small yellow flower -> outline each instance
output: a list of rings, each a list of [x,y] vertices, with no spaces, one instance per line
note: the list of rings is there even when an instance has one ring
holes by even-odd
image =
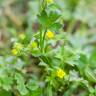
[[[15,43],[13,47],[18,50],[22,50],[23,46],[21,43]]]
[[[18,50],[14,48],[13,48],[11,52],[12,52],[13,55],[17,55],[18,54]]]
[[[53,3],[53,0],[46,0],[47,2],[47,4],[49,4]]]
[[[31,43],[31,47],[33,48],[37,48],[37,41],[36,43],[35,41]]]
[[[25,39],[25,35],[23,33],[19,35],[19,37],[22,41],[23,40]]]
[[[62,79],[66,74],[62,69],[58,69],[56,73],[56,76]]]
[[[33,41],[35,42],[30,43],[29,46],[31,48],[37,48],[38,44],[37,46],[37,42]]]
[[[53,32],[49,30],[48,30],[46,34],[46,36],[50,39],[54,38],[54,32]]]
[[[11,52],[12,52],[13,55],[18,55],[16,54],[20,53],[23,48],[23,45],[20,43],[15,43]]]

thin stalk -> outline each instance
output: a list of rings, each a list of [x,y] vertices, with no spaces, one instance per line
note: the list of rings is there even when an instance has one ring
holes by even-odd
[[[40,47],[42,53],[43,51],[43,47],[42,36],[42,28],[40,28]]]
[[[45,28],[45,32],[44,33],[42,43],[43,41],[43,50],[45,47],[45,38],[47,30],[47,28]],[[45,52],[45,51],[44,50],[44,52]]]

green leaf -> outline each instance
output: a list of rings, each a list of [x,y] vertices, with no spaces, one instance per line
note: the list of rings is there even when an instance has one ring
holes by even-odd
[[[76,64],[76,65],[78,68],[81,74],[83,75],[84,71],[83,70],[87,67],[88,63],[88,59],[86,55],[87,54],[84,54],[80,53],[79,55],[80,57],[77,63]]]
[[[37,90],[39,88],[38,84],[39,83],[34,80],[30,80],[27,84],[27,88],[31,90],[32,91]]]
[[[66,60],[66,64],[67,63],[72,66],[79,64],[78,63],[79,57],[76,53],[75,55],[73,55]]]
[[[49,84],[46,90],[47,92],[47,96],[53,96],[52,90],[52,86]]]
[[[46,63],[42,61],[42,62],[39,63],[39,67],[40,66],[48,68],[49,67]]]
[[[17,88],[21,95],[25,95],[29,92],[28,91],[25,85],[23,76],[21,74],[17,73],[15,74],[15,78],[17,82]]]
[[[35,91],[35,90],[30,92],[30,93],[25,96],[42,96],[42,89],[40,87],[39,89]]]
[[[54,11],[51,12],[50,12],[49,16],[50,24],[51,24],[58,20],[60,16],[59,12],[55,12],[57,11],[53,12]]]
[[[57,31],[63,26],[59,23],[55,23],[51,25],[50,28],[52,30]]]
[[[46,26],[47,25],[48,17],[46,11],[45,10],[41,12],[41,15],[38,15],[39,22],[41,25]]]
[[[54,23],[58,20],[60,16],[59,12],[54,11],[56,12],[51,11],[49,14],[49,16],[48,16],[46,11],[44,9],[39,16],[38,14],[39,23],[44,26],[48,26],[47,27],[52,25],[53,23],[53,26],[56,26],[57,24],[54,25]],[[59,26],[60,28],[60,24],[58,24]]]
[[[48,7],[48,9],[54,11],[58,9],[60,9],[60,5],[59,7],[58,4],[53,3],[55,4],[50,4]]]
[[[90,68],[86,68],[85,71],[85,75],[88,79],[90,82],[96,83],[96,75]]]
[[[7,77],[3,76],[5,77],[1,78],[1,82],[3,89],[7,90],[6,91],[10,90],[13,82],[13,79],[11,77],[5,76]]]
[[[96,49],[94,50],[93,51],[90,56],[89,63],[90,61],[90,65],[92,68],[96,68]]]

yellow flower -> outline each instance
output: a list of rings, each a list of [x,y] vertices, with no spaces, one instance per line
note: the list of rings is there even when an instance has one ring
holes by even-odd
[[[37,48],[38,44],[37,46],[37,42],[33,41],[35,42],[33,42],[28,46],[31,48]]]
[[[46,34],[46,36],[50,39],[54,38],[54,32],[53,32],[49,30],[48,30]]]
[[[13,55],[17,55],[18,54],[18,50],[14,48],[13,48],[11,52],[12,52]]]
[[[56,76],[62,79],[66,74],[62,69],[58,69],[56,73]]]
[[[31,47],[33,48],[37,48],[37,41],[36,43],[35,41],[31,43]]]
[[[25,35],[23,33],[19,35],[19,37],[22,41],[23,40],[25,39]]]
[[[18,50],[22,50],[23,46],[21,43],[15,43],[13,47]]]
[[[23,48],[23,45],[19,43],[15,43],[11,52],[12,52],[13,55],[18,55],[16,54],[20,53]]]
[[[48,4],[53,3],[53,0],[46,0]]]

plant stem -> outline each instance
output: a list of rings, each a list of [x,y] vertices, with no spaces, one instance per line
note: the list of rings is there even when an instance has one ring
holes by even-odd
[[[44,44],[45,46],[44,42],[47,29],[46,27],[45,30],[44,34],[43,36],[42,28],[43,26],[41,24],[40,29],[40,46],[41,52],[44,52]],[[41,0],[43,1],[41,7],[42,5],[41,13],[43,8],[44,11],[45,7],[45,0]]]
[[[43,50],[45,46],[44,47],[45,43],[45,38],[47,30],[47,28],[45,28],[45,31],[43,37],[43,42],[42,40],[43,44]],[[43,51],[45,52],[44,49]]]
[[[43,52],[43,48],[42,37],[42,27],[41,25],[40,32],[40,46],[41,52]]]

